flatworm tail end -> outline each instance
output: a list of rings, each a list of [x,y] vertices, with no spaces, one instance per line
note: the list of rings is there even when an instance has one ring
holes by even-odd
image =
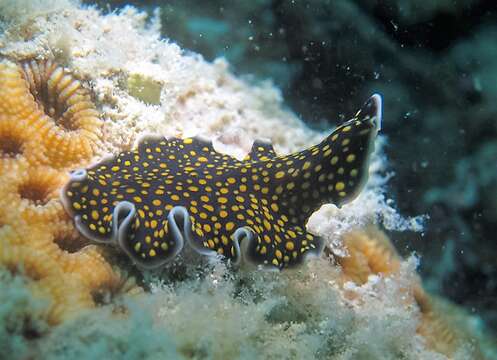
[[[355,199],[362,189],[367,181],[369,173],[369,165],[371,154],[374,150],[375,139],[382,126],[382,97],[378,94],[373,94],[357,112],[353,118],[342,124],[323,142],[324,146],[329,145],[331,153],[329,160],[328,171],[327,177],[330,181],[327,187],[331,191],[329,200],[336,205],[340,206]]]
[[[374,149],[374,142],[381,127],[382,109],[382,100],[380,95],[374,93],[351,119],[341,124],[325,139],[320,143],[305,150],[286,157],[275,159],[280,165],[277,175],[281,177],[281,204],[288,209],[292,222],[301,224],[306,222],[310,215],[325,203],[331,203],[339,207],[355,199],[362,189],[367,181],[371,154]]]
[[[381,95],[377,94],[373,94],[366,102],[360,110],[355,114],[354,118],[362,122],[367,121],[371,121],[377,131],[380,131],[382,126],[382,99]]]

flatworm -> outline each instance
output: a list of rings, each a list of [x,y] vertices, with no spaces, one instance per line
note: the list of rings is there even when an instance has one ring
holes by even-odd
[[[306,231],[305,224],[310,215],[324,203],[332,203],[339,206],[354,199],[359,193],[367,179],[369,158],[374,146],[374,140],[381,127],[381,97],[375,93],[352,119],[337,127],[335,131],[319,144],[302,151],[283,156],[277,156],[271,144],[256,140],[248,156],[241,161],[214,150],[212,143],[198,138],[185,138],[144,137],[135,150],[121,153],[88,169],[75,170],[62,192],[64,206],[74,219],[77,228],[85,237],[99,242],[115,244],[124,250],[137,265],[144,268],[156,268],[170,261],[183,249],[185,243],[201,254],[222,254],[236,264],[245,261],[268,267],[281,269],[299,264],[308,256],[319,256],[324,245],[321,238]]]

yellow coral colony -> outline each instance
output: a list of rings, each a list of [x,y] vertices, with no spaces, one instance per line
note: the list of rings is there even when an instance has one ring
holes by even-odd
[[[33,60],[19,64],[4,60],[0,62],[0,264],[15,272],[22,272],[32,280],[31,285],[35,292],[50,298],[52,306],[47,317],[51,323],[57,323],[78,310],[94,306],[93,294],[100,289],[111,289],[117,285],[119,278],[97,248],[79,237],[58,198],[61,185],[66,181],[68,169],[78,165],[86,164],[91,158],[100,139],[102,122],[87,90],[68,72],[50,60]]]

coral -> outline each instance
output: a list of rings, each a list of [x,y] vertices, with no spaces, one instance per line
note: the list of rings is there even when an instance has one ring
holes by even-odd
[[[11,273],[18,274],[26,274],[27,278],[33,281],[30,286],[36,295],[50,299],[50,305],[47,311],[46,318],[47,322],[54,324],[58,323],[64,318],[75,314],[80,310],[93,306],[93,301],[90,294],[84,286],[76,274],[66,273],[59,266],[58,261],[41,250],[37,250],[27,245],[15,245],[3,243],[0,252],[0,264],[8,269]]]
[[[1,188],[0,211],[4,212],[3,218],[12,218],[11,221],[15,221],[14,217],[20,216],[25,220],[35,223],[57,224],[61,220],[66,218],[62,205],[58,199],[58,195],[61,187],[67,177],[64,173],[51,167],[43,166],[30,166],[25,162],[22,166],[18,166],[15,171],[6,169],[5,175],[0,179],[1,183]],[[11,211],[15,209],[18,211]]]
[[[74,253],[65,255],[60,261],[62,270],[65,272],[78,274],[80,277],[80,282],[92,291],[96,291],[100,289],[108,289],[112,290],[116,288],[118,281],[117,277],[112,268],[103,255],[101,249],[94,245],[89,245]]]
[[[33,111],[35,106],[29,93],[26,83],[22,77],[18,67],[10,62],[0,61],[0,88],[0,165],[2,168],[6,166],[14,166],[22,159],[26,159],[32,163],[39,163],[39,157],[42,150],[37,142],[36,133],[35,128],[28,126],[24,120],[24,116],[26,116],[28,111]],[[3,169],[2,173],[6,173],[7,169]]]
[[[115,289],[120,280],[99,252],[92,246],[88,246],[73,253],[67,253],[59,248],[48,226],[17,222],[14,226],[6,224],[0,227],[1,244],[0,249],[0,265],[15,273],[23,274],[32,281],[31,287],[51,300],[46,320],[51,324],[55,324],[67,317],[75,314],[82,309],[94,306],[92,295],[100,289]]]
[[[390,241],[384,233],[372,226],[363,230],[354,230],[343,235],[343,243],[348,252],[347,256],[341,257],[336,257],[338,263],[341,267],[344,276],[347,281],[352,281],[358,284],[363,284],[367,282],[369,276],[381,274],[387,276],[398,272],[400,265],[400,258]]]
[[[280,268],[294,266],[310,255],[319,255],[323,246],[322,239],[305,231],[305,222],[325,201],[339,205],[352,201],[363,188],[369,169],[369,159],[381,122],[381,98],[375,94],[353,118],[340,126],[320,144],[290,155],[276,156],[272,145],[256,142],[247,158],[243,161],[216,152],[210,142],[189,138],[183,139],[145,138],[134,151],[122,153],[87,170],[77,170],[72,175],[62,194],[64,204],[74,218],[78,230],[88,238],[101,242],[116,243],[139,265],[146,268],[154,268],[168,262],[181,251],[185,242],[202,254],[222,254],[238,264],[242,258],[258,265]]]
[[[456,306],[441,298],[425,293],[420,286],[414,293],[414,297],[421,310],[421,320],[416,332],[424,337],[429,347],[452,358],[455,357],[460,348],[466,348],[472,355],[471,359],[484,359],[483,350],[478,344],[475,333],[475,329],[470,325],[471,319],[466,313]]]
[[[90,159],[98,139],[101,122],[86,90],[64,70],[49,60],[28,61],[18,65],[5,60],[0,63],[0,184],[0,264],[12,273],[25,275],[33,292],[49,300],[45,320],[51,324],[56,324],[84,309],[95,305],[94,294],[102,289],[113,290],[119,283],[119,277],[99,251],[92,246],[87,246],[87,241],[78,236],[58,197],[62,185],[67,179],[66,166],[79,164]]]
[[[23,63],[20,68],[9,62],[3,61],[0,65],[0,79],[2,86],[0,93],[0,103],[2,103],[2,124],[0,131],[2,158],[13,158],[22,155],[32,164],[40,163],[57,167],[75,166],[85,159],[91,158],[99,141],[102,123],[86,89],[66,71],[50,60],[32,60]]]
[[[468,350],[475,358],[482,358],[479,347],[471,344],[476,342],[469,331],[463,330],[462,316],[453,316],[461,312],[454,307],[432,296],[425,292],[418,278],[412,285],[400,290],[409,305],[418,305],[420,313],[420,320],[416,332],[424,338],[428,347],[449,357],[453,357],[456,352],[463,348],[468,346]],[[347,282],[353,282],[360,285],[366,284],[372,277],[379,276],[393,278],[398,277],[402,266],[402,259],[385,233],[372,225],[363,230],[354,230],[347,233],[342,236],[348,254],[342,257],[333,256],[341,268],[340,282],[344,289],[348,289]],[[352,293],[345,292],[348,297],[355,298]],[[453,320],[459,317],[458,321]]]
[[[60,66],[50,60],[42,61],[33,60],[22,63],[22,72],[37,105],[39,110],[45,114],[38,116],[27,117],[23,114],[28,126],[34,128],[38,135],[49,163],[53,166],[60,167],[77,164],[93,156],[100,139],[102,123],[86,89],[82,87],[81,83]]]

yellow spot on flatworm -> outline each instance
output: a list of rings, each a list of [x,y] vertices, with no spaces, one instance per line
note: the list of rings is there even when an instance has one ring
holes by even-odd
[[[219,197],[218,200],[219,203],[224,204],[228,202],[228,199],[225,197]]]
[[[337,182],[335,185],[335,189],[339,191],[343,190],[345,188],[345,184],[342,182]]]

